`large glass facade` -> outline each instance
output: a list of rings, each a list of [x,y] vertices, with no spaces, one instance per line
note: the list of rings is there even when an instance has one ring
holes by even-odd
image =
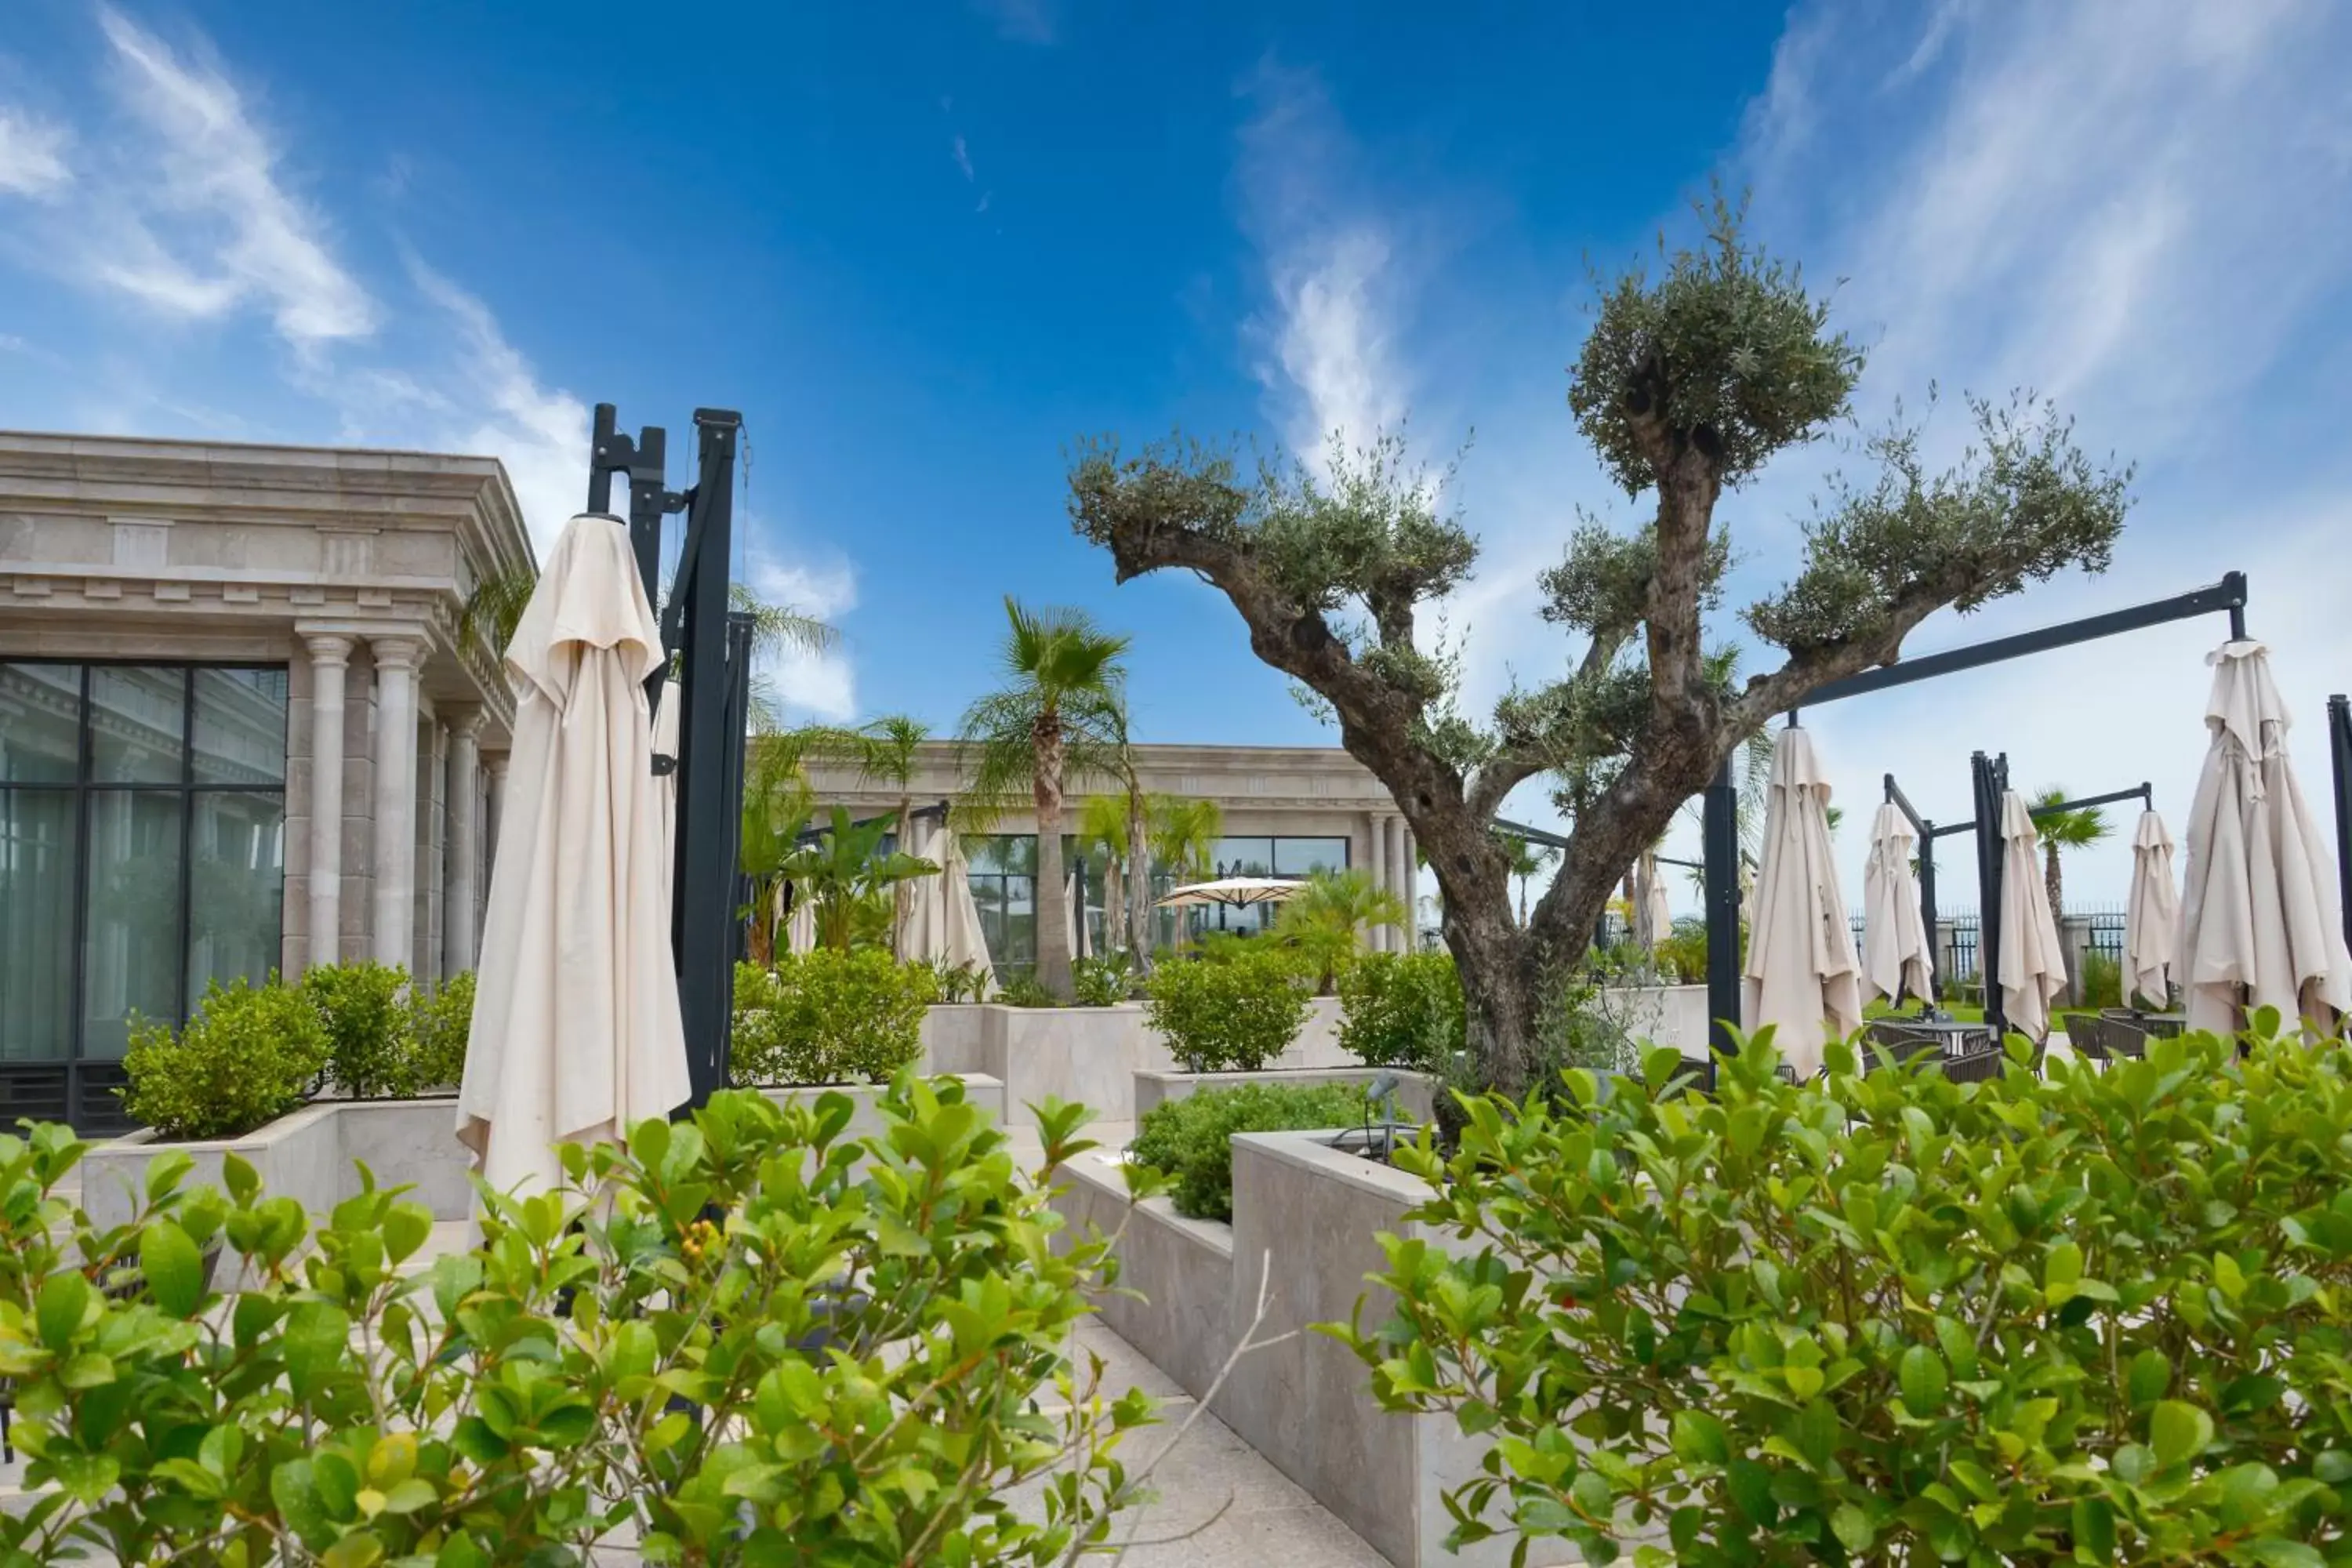
[[[181,1024],[213,980],[260,979],[278,964],[281,937],[288,690],[285,668],[0,661],[0,1064],[108,1062],[121,1056],[135,1019]]]
[[[972,890],[995,967],[1001,975],[1028,972],[1035,964],[1035,839],[1034,835],[974,836],[964,840]],[[1322,870],[1345,870],[1349,865],[1349,843],[1345,837],[1231,837],[1219,840],[1212,858],[1213,876],[1305,877]],[[1248,935],[1265,929],[1276,912],[1269,907],[1195,906],[1182,910],[1154,909],[1154,944],[1164,947],[1176,943],[1180,912],[1188,940],[1218,929]],[[1104,900],[1108,868],[1106,850],[1082,856],[1074,839],[1065,836],[1065,865],[1077,877],[1086,911],[1087,950],[1099,952],[1117,943],[1107,930]],[[1153,867],[1151,897],[1163,897],[1180,880],[1164,867]]]

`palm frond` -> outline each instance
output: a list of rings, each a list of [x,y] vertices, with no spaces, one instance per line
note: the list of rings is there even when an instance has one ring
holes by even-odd
[[[478,579],[461,607],[457,636],[462,644],[478,637],[488,640],[496,652],[504,655],[539,580],[535,570],[517,568]]]
[[[730,606],[732,611],[751,616],[754,652],[771,654],[791,651],[815,653],[828,652],[839,643],[838,628],[786,605],[770,603],[760,598],[748,583],[735,582],[730,584]]]

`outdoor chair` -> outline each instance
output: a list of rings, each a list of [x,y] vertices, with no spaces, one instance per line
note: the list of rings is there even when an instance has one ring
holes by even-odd
[[[2069,1020],[2068,1037],[2078,1053],[2091,1059],[2102,1061],[2144,1056],[2148,1033],[2127,1009],[2106,1009],[2097,1015],[2077,1014]]]

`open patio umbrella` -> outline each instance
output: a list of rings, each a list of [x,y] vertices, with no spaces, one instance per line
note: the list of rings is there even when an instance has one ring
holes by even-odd
[[[1637,862],[1634,879],[1634,906],[1637,940],[1645,950],[1654,952],[1659,944],[1672,934],[1672,915],[1654,851],[1645,852]]]
[[[1179,907],[1196,904],[1212,904],[1241,907],[1285,900],[1305,885],[1302,880],[1267,878],[1236,877],[1177,887],[1157,901],[1160,907]]]
[[[2161,818],[2151,809],[2143,812],[2135,833],[2133,870],[2126,910],[2119,1000],[2128,1006],[2137,995],[2166,1006],[2170,1000],[2170,973],[2179,941],[2179,902],[2174,883],[2173,842]]]
[[[1863,1024],[1856,961],[1824,810],[1831,793],[1806,731],[1793,727],[1778,736],[1772,762],[1762,853],[1756,878],[1754,907],[1743,985],[1742,1026],[1750,1033],[1771,1025],[1781,1058],[1801,1079],[1819,1073],[1824,1039],[1852,1034]]]
[[[2239,1007],[2273,1006],[2287,1018],[2300,1015],[2328,1029],[2352,1003],[2352,963],[2342,935],[2340,901],[2321,828],[2305,801],[2285,748],[2290,716],[2272,677],[2264,644],[2241,639],[2227,643],[2208,658],[2217,670],[2206,713],[2211,741],[2187,827],[2186,871],[2175,979],[2185,987],[2189,1028],[2230,1032],[2239,1027]]]
[[[643,684],[662,661],[658,633],[624,526],[608,517],[574,517],[558,541],[507,649],[506,665],[519,692],[500,851],[492,868],[475,1004],[457,1110],[457,1133],[493,1190],[544,1191],[562,1184],[556,1143],[620,1139],[634,1121],[669,1113],[691,1093],[671,948],[660,786],[651,772],[651,724]]]
[[[1931,963],[1921,910],[1920,891],[1911,860],[1916,838],[1907,819],[1891,801],[1882,805],[1874,821],[1864,881],[1864,947],[1863,965],[1865,1001],[1879,998],[1894,1003],[1906,996],[1926,999],[1929,992]]]
[[[2040,842],[2028,803],[2016,791],[2006,791],[2001,799],[2002,855],[1998,965],[2003,1014],[2009,1028],[2039,1042],[2049,1034],[2052,1005],[2067,985],[2064,951],[2040,864]]]

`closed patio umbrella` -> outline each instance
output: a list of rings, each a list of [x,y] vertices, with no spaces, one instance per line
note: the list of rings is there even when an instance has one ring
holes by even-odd
[[[2052,1005],[2067,984],[2064,952],[2040,866],[2039,835],[2025,799],[2013,790],[2001,796],[2002,854],[1998,967],[2003,1015],[2009,1028],[2038,1042],[2048,1037]]]
[[[1093,957],[1089,944],[1089,933],[1082,900],[1082,891],[1078,878],[1075,871],[1066,878],[1065,902],[1066,932],[1070,955],[1076,961]]]
[[[675,764],[680,753],[682,684],[674,672],[666,679],[658,694],[652,720],[651,750],[656,763],[667,763],[666,770],[655,777],[658,808],[658,839],[661,846],[661,879],[666,903],[675,891],[676,819],[677,774]]]
[[[2179,902],[2174,881],[2173,842],[2161,818],[2151,809],[2143,812],[2135,833],[2133,871],[2126,913],[2120,1000],[2128,1006],[2139,996],[2164,1006],[2169,1005],[2171,971],[2179,939]]]
[[[1635,910],[1637,940],[1645,950],[1654,952],[1659,944],[1672,934],[1672,914],[1654,850],[1643,854],[1637,863],[1635,874]]]
[[[500,849],[492,871],[457,1130],[488,1184],[499,1192],[548,1190],[562,1184],[556,1143],[620,1139],[634,1121],[668,1113],[691,1095],[671,946],[660,785],[651,772],[651,724],[643,684],[661,662],[658,635],[625,528],[609,517],[580,516],[566,526],[510,641],[505,660],[519,693]]]
[[[2287,1018],[2302,1016],[2328,1029],[2352,1003],[2352,963],[2342,935],[2339,897],[2320,826],[2305,804],[2284,745],[2291,718],[2273,679],[2264,644],[2238,639],[2208,657],[2217,670],[2206,713],[2211,741],[2189,820],[2179,955],[2173,978],[2186,990],[2188,1026],[2227,1033],[2239,1027],[2239,1007],[2273,1006]]]
[[[1750,1033],[1770,1024],[1781,1058],[1801,1079],[1820,1072],[1824,1038],[1851,1035],[1863,1024],[1856,961],[1824,810],[1831,792],[1806,731],[1791,728],[1777,737],[1770,777],[1762,854],[1757,874],[1743,994],[1742,1025]]]
[[[1926,999],[1929,994],[1930,964],[1917,880],[1911,862],[1916,838],[1908,821],[1892,802],[1883,804],[1874,818],[1864,880],[1864,948],[1863,966],[1865,1001],[1881,997],[1893,1004],[1906,996]]]
[[[919,821],[914,830],[919,845],[910,852],[942,868],[939,873],[912,879],[908,918],[900,931],[898,952],[901,959],[974,971],[985,977],[983,996],[995,989],[991,962],[977,904],[971,892],[969,870],[955,833],[945,826],[928,829]]]
[[[786,923],[786,946],[789,952],[797,955],[813,952],[816,945],[816,932],[814,912],[814,902],[803,888],[795,885],[792,889],[792,901]]]

